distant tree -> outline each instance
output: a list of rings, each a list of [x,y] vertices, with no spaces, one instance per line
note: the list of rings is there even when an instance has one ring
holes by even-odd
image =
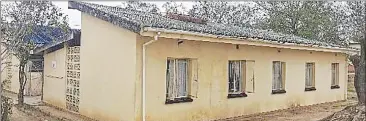
[[[63,36],[67,36],[69,28],[67,21],[67,16],[61,13],[61,9],[52,4],[50,1],[16,1],[14,2],[10,2],[7,4],[1,4],[1,19],[6,21],[2,25],[2,34],[1,38],[3,42],[2,41],[2,45],[13,55],[20,61],[18,68],[19,68],[19,83],[18,104],[22,105],[24,102],[24,87],[27,81],[26,73],[26,66],[33,51],[38,45],[28,38],[33,34],[36,33],[35,28],[44,26],[63,29],[58,35]],[[57,38],[51,31],[45,30],[41,32],[48,34],[50,38],[55,39]]]
[[[126,1],[121,4],[125,5],[123,7],[125,8],[132,9],[140,11],[148,12],[153,13],[158,13],[159,11],[159,9],[156,4],[152,4],[140,1]]]
[[[340,20],[337,14],[339,12],[334,12],[332,7],[334,2],[320,1],[272,1],[260,2],[258,1],[256,2],[265,13],[265,19],[261,25],[261,29],[269,29],[278,32],[300,36],[305,38],[318,40],[326,42],[341,44],[345,42],[338,36],[339,29],[341,24],[339,24]]]
[[[166,10],[163,12],[167,13],[182,14],[186,14],[187,12],[187,8],[181,3],[179,4],[175,2],[169,1],[171,2],[167,2],[162,5],[162,7]]]
[[[251,27],[256,22],[255,17],[257,10],[255,7],[248,6],[254,4],[253,2],[246,2],[242,4],[235,3],[231,3],[224,1],[197,1],[195,5],[193,5],[192,9],[189,10],[188,14],[191,16],[208,20],[210,22],[224,24],[239,26],[244,27]]]

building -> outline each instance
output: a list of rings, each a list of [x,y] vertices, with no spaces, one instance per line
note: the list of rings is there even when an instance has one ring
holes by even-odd
[[[28,35],[24,39],[24,41],[30,41],[34,42],[37,47],[36,48],[31,55],[28,63],[26,66],[26,76],[27,80],[25,84],[24,95],[29,96],[38,96],[42,95],[43,77],[43,53],[39,53],[46,45],[48,46],[58,42],[68,40],[73,38],[65,34],[65,32],[60,32],[63,30],[57,28],[42,26],[35,26],[32,33]],[[2,58],[5,58],[1,61],[3,62],[1,74],[2,74],[1,79],[4,84],[4,89],[14,93],[18,93],[20,85],[19,82],[19,59],[9,50],[5,52],[9,54],[4,54]],[[3,50],[6,47],[2,47]],[[74,31],[76,30],[71,30]]]
[[[348,80],[349,82],[353,82],[354,81],[355,73],[355,68],[351,61],[349,59],[348,70]],[[361,46],[359,42],[350,42],[349,45],[349,47],[354,48],[360,50],[361,48]],[[357,52],[359,53],[353,53],[356,54],[361,54],[361,51]]]
[[[359,42],[350,42],[349,45],[350,47],[358,49],[361,49],[361,46]]]
[[[45,75],[44,92],[44,101],[52,105],[99,120],[118,121],[142,121],[144,116],[147,121],[177,121],[210,120],[270,111],[298,106],[302,106],[347,99],[347,53],[356,52],[354,50],[331,44],[273,32],[212,23],[208,23],[203,20],[180,15],[165,16],[115,7],[106,6],[82,2],[70,1],[69,8],[81,11],[81,36],[78,44],[63,43],[58,49],[51,51],[45,50],[44,57],[44,71]]]
[[[32,55],[30,60],[28,64],[26,66],[27,72],[26,70],[26,75],[27,81],[25,85],[24,91],[24,95],[29,96],[37,96],[41,95],[42,91],[43,71],[43,60],[42,56],[34,55]],[[2,61],[5,62],[5,63],[2,68],[3,69],[1,74],[2,82],[4,82],[4,89],[11,92],[16,93],[20,92],[19,91],[20,86],[19,81],[19,63],[20,63],[18,59],[15,55],[11,54],[6,56],[6,58]]]

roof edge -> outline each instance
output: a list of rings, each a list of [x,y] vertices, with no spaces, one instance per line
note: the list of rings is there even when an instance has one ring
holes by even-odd
[[[120,18],[120,17],[113,15],[106,15],[108,14],[104,11],[91,7],[88,5],[86,4],[92,4],[90,3],[75,1],[68,1],[68,9],[74,9],[79,11],[83,13],[85,13],[97,18],[108,22],[114,25],[116,25],[122,28],[128,29],[130,31],[137,33],[139,33],[142,29],[141,25],[133,21],[125,20]],[[114,7],[113,8],[117,9],[121,9],[123,8]],[[120,24],[122,23],[128,23],[128,24]],[[103,6],[104,8],[104,4],[99,6]],[[130,24],[133,26],[127,25],[129,24]],[[111,7],[113,6],[109,6],[107,7]]]
[[[34,52],[36,54],[38,54],[50,48],[63,43],[73,39],[74,37],[74,32],[71,32],[69,36],[68,36],[63,39],[61,40],[63,41],[58,41],[51,44],[48,44],[46,45],[35,49]]]
[[[160,37],[174,38],[181,39],[187,38],[189,37],[184,37],[180,35],[188,35],[193,36],[189,38],[191,38],[195,36],[211,38],[218,39],[226,39],[229,41],[217,40],[209,40],[197,39],[195,40],[202,41],[206,41],[223,43],[240,44],[259,46],[273,47],[280,48],[296,49],[301,50],[311,50],[315,51],[332,52],[343,53],[352,54],[357,53],[360,51],[356,49],[346,48],[327,46],[313,45],[302,44],[290,43],[283,43],[275,42],[267,40],[255,38],[251,38],[241,37],[240,38],[236,37],[226,36],[221,36],[210,34],[186,31],[170,29],[160,28],[146,27],[142,30],[144,31],[139,34],[143,36],[148,36],[152,37],[156,35],[146,33],[149,32],[161,32],[171,34],[177,34],[181,36],[160,35]]]

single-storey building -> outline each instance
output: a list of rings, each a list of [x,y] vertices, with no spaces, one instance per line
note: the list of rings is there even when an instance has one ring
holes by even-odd
[[[170,15],[166,16],[138,11],[83,2],[69,1],[69,8],[81,11],[81,36],[79,42],[67,42],[54,51],[45,50],[44,55],[44,101],[52,105],[99,120],[118,121],[193,121],[218,119],[270,111],[298,106],[310,105],[341,100],[345,100],[347,96],[347,54],[355,51],[338,45],[337,45],[269,31],[252,29],[206,22],[206,21],[181,15]]]
[[[355,73],[355,68],[351,61],[349,59],[348,70],[348,80],[349,82],[353,82],[354,81]],[[361,52],[361,47],[360,42],[350,42],[349,45],[350,48],[354,48],[359,50],[359,52],[357,53],[353,53],[355,54],[359,54],[360,56]]]
[[[358,49],[362,49],[361,48],[360,42],[350,42],[349,45],[350,47]]]
[[[65,34],[61,28],[57,28],[46,26],[33,26],[33,32],[24,37],[24,41],[31,41],[37,46],[31,55],[28,63],[26,66],[26,76],[27,80],[25,86],[24,95],[29,96],[37,96],[42,95],[43,75],[43,53],[39,53],[47,46],[45,45],[49,46],[55,43],[69,40],[73,38],[70,34]],[[2,61],[3,65],[2,66],[1,77],[1,81],[4,82],[4,89],[14,93],[18,93],[20,88],[19,81],[19,60],[10,49],[5,52],[8,54],[3,54]],[[77,30],[69,30],[72,32],[77,32]],[[6,47],[2,45],[2,49],[6,49]]]
[[[32,55],[30,60],[28,64],[26,66],[27,71],[26,72],[27,81],[25,85],[24,91],[24,95],[29,96],[37,96],[41,95],[42,84],[43,74],[43,56],[36,55]],[[4,63],[2,69],[1,76],[3,84],[5,90],[15,93],[18,93],[20,88],[19,83],[19,60],[15,55],[11,54],[10,55],[6,55],[6,57],[1,61]]]

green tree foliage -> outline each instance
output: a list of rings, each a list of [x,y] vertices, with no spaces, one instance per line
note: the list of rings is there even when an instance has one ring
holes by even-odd
[[[181,3],[179,4],[175,2],[167,2],[163,4],[162,7],[163,9],[164,7],[164,12],[167,13],[182,14],[188,13],[187,12],[187,8]]]
[[[365,28],[365,8],[364,3],[366,2],[360,1],[349,1],[351,2],[347,2],[347,7],[349,14],[347,17],[347,29],[351,30],[349,31],[350,35],[353,41],[360,41],[364,38]]]
[[[246,2],[238,4],[226,2],[227,1],[197,1],[193,8],[189,10],[188,14],[191,16],[205,19],[209,21],[210,22],[223,24],[227,24],[244,27],[250,27],[256,23],[257,19],[256,14],[257,8],[250,6],[251,5],[255,5],[251,2]]]
[[[157,13],[159,12],[159,9],[156,4],[152,4],[140,1],[126,1],[122,3],[124,6],[124,8],[137,10],[146,12]]]
[[[340,28],[342,28],[340,22],[342,22],[338,13],[334,11],[334,7],[333,2],[319,1],[269,1],[265,2],[256,2],[260,7],[260,8],[265,14],[265,19],[261,25],[261,29],[269,29],[278,32],[300,36],[305,38],[318,40],[333,43],[342,44],[342,39],[338,34]]]

